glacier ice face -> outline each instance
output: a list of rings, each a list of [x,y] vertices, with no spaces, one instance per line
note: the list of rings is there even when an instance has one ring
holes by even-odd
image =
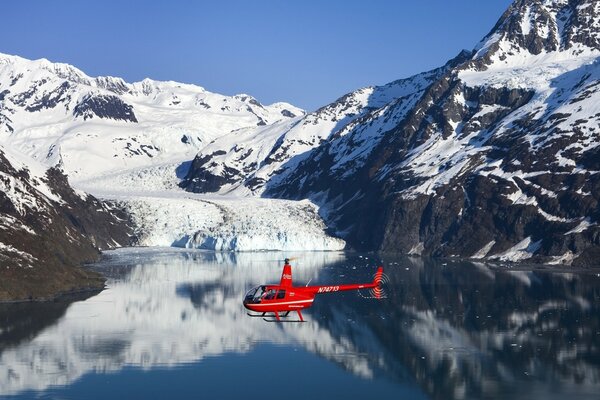
[[[123,206],[131,215],[139,231],[139,244],[145,246],[170,246],[216,250],[221,251],[298,250],[342,250],[345,246],[345,241],[329,236],[326,232],[326,227],[319,216],[317,208],[310,201],[294,201],[256,198],[225,198],[218,196],[210,196],[189,194],[176,196],[166,193],[163,198],[156,195],[149,197],[129,197],[119,200]]]

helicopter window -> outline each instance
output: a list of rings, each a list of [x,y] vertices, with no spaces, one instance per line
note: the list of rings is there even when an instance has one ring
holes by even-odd
[[[257,287],[250,289],[245,295],[244,297],[246,301],[250,301],[254,299],[255,294],[259,288],[260,287]]]
[[[253,298],[253,302],[258,303],[264,294],[266,289],[264,286],[260,286],[255,289],[254,297]]]
[[[275,298],[275,293],[277,292],[273,289],[270,289],[266,295],[265,298],[267,300],[271,300]]]
[[[278,291],[276,298],[279,299],[283,299],[285,296],[285,291],[286,290],[282,289]]]

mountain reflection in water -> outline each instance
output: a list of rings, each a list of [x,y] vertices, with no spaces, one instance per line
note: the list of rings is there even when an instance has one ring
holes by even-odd
[[[248,288],[263,283],[276,283],[280,278],[282,253],[224,253],[155,249],[126,249],[107,253],[103,261],[94,267],[108,276],[108,289],[95,296],[75,303],[7,304],[0,306],[0,395],[29,395],[36,391],[66,390],[75,383],[84,384],[88,376],[135,369],[145,371],[181,371],[235,354],[251,355],[263,345],[273,346],[279,362],[293,361],[298,348],[317,357],[307,359],[305,377],[289,377],[298,396],[318,396],[313,386],[302,383],[316,379],[319,358],[342,368],[348,379],[344,389],[358,395],[358,385],[376,387],[384,394],[442,399],[463,398],[595,398],[600,388],[600,279],[596,273],[551,273],[543,271],[516,271],[467,262],[445,262],[415,258],[382,258],[389,281],[385,289],[388,297],[382,300],[370,299],[368,293],[349,292],[318,296],[313,307],[306,312],[307,324],[274,324],[247,316],[240,300]],[[370,255],[318,252],[301,254],[294,266],[295,284],[346,283],[369,281],[381,260]],[[227,376],[228,382],[269,387],[268,379],[286,379],[285,368],[275,367],[264,382],[247,382],[244,374],[234,369]]]

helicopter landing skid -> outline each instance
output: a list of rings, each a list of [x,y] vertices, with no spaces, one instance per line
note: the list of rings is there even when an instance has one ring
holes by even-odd
[[[275,318],[268,319],[263,317],[263,320],[267,322],[275,322],[279,323],[283,322],[292,323],[299,323],[306,322],[303,318],[302,314],[301,314],[300,310],[296,310],[297,313],[299,318],[298,320],[281,320],[281,318],[289,317],[288,316],[290,312],[290,311],[285,312],[285,314],[281,315],[280,316],[278,312],[274,312],[274,314]]]
[[[308,321],[300,320],[278,320],[274,318],[272,319],[263,318],[263,320],[267,322],[280,323],[303,323]]]
[[[264,317],[266,314],[266,312],[261,313],[259,314],[255,314],[247,312],[247,315],[251,317]]]
[[[247,315],[251,317],[265,317],[267,314],[267,312],[260,313],[258,314],[254,314],[247,312]],[[281,318],[283,318],[288,317],[289,313],[289,311],[288,311],[284,314],[278,316]]]

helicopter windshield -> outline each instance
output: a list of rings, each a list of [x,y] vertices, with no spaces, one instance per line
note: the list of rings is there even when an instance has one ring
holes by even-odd
[[[266,286],[258,286],[248,291],[245,296],[245,302],[252,303],[259,303],[261,299],[266,291]]]

